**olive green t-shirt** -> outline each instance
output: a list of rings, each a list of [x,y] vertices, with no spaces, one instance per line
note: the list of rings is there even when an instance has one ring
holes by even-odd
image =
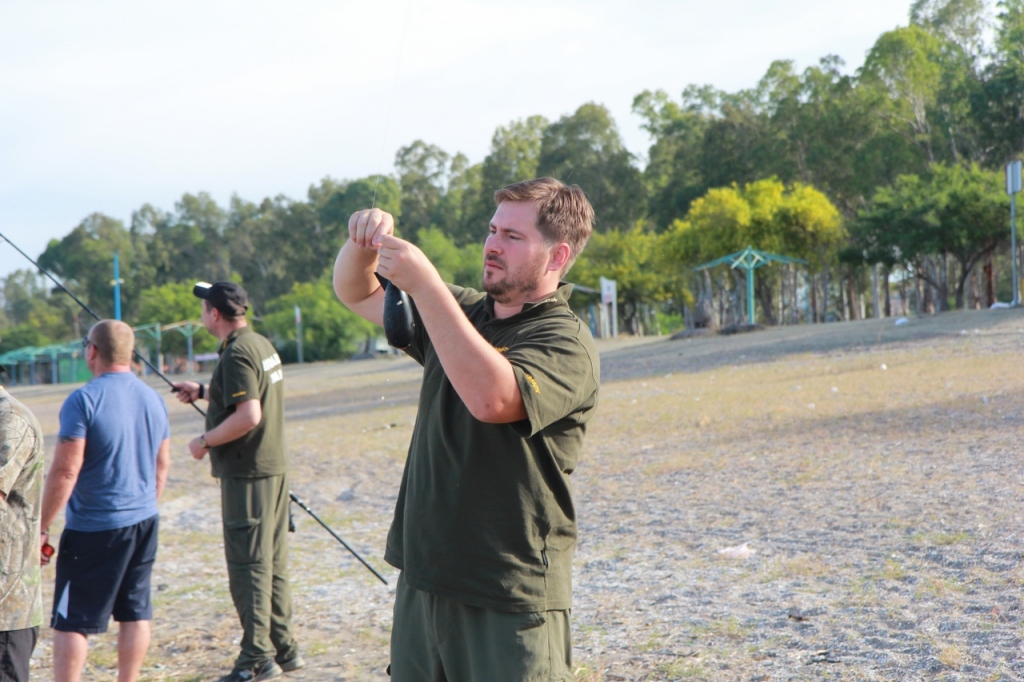
[[[577,536],[577,521],[568,478],[576,467],[587,424],[598,404],[599,357],[589,330],[567,306],[571,285],[564,285],[548,299],[525,307],[519,314],[502,320],[493,316],[493,300],[482,292],[450,286],[451,291],[476,330],[512,364],[529,418],[510,424],[487,424],[474,418],[448,379],[421,322],[407,353],[425,366],[418,412],[384,559],[403,572],[409,586],[475,606],[507,612],[528,612],[571,608],[571,567]]]
[[[252,399],[258,399],[261,405],[262,419],[258,425],[239,439],[210,448],[210,456],[213,476],[219,478],[256,478],[286,473],[288,464],[285,450],[283,406],[283,373],[280,359],[274,347],[267,339],[246,326],[233,331],[223,342],[219,351],[220,356],[211,378],[209,389],[209,407],[206,418],[207,431],[216,427],[234,413],[237,404]]]

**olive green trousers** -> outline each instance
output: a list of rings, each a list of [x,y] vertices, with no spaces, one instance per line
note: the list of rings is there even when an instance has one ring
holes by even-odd
[[[573,680],[571,650],[570,615],[568,610],[519,613],[501,612],[472,606],[410,587],[401,573],[398,581],[392,630],[390,671],[393,682],[560,682]]]
[[[258,478],[221,478],[224,547],[232,598],[243,629],[239,653],[234,667],[238,669],[249,669],[269,658],[286,660],[299,652],[291,629],[292,607],[287,566],[288,541],[289,497],[288,475]]]

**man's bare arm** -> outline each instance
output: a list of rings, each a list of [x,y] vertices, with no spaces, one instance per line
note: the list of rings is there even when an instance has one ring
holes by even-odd
[[[508,423],[523,420],[527,416],[521,392],[511,363],[488,343],[472,325],[451,293],[438,275],[437,280],[417,291],[416,306],[446,375],[473,416],[478,420],[491,423]]]
[[[240,438],[256,427],[262,419],[262,409],[258,399],[251,399],[236,404],[235,411],[220,424],[204,434],[206,443],[210,447],[222,445]],[[200,443],[198,437],[189,442],[189,449],[195,459],[202,459],[206,452]]]
[[[525,407],[511,363],[488,343],[472,325],[434,267],[420,249],[408,242],[386,234],[380,241],[378,270],[410,294],[447,376],[472,415],[479,420],[492,423],[508,423],[527,418]]]
[[[349,236],[338,255],[333,270],[333,286],[338,299],[355,313],[375,324],[383,325],[383,290],[374,274],[378,261],[376,242],[381,234],[392,234],[394,227],[393,218],[388,214],[377,209],[355,213],[349,220]]]
[[[45,530],[54,522],[57,516],[67,503],[77,482],[78,476],[84,461],[85,439],[60,436],[55,451],[54,460],[45,481],[41,517],[41,528]]]
[[[161,443],[157,454],[156,463],[156,497],[159,502],[162,495],[169,474],[170,460],[170,439],[164,439]]]

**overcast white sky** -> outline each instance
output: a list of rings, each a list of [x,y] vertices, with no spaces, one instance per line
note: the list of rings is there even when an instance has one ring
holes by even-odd
[[[89,213],[100,211],[129,223],[132,212],[146,202],[167,210],[186,192],[209,191],[223,206],[233,193],[254,201],[277,194],[303,199],[309,186],[327,175],[342,179],[390,172],[396,148],[419,139],[482,161],[496,126],[537,113],[554,120],[590,100],[609,107],[630,150],[643,156],[650,141],[630,111],[633,96],[646,89],[664,89],[676,97],[691,82],[732,91],[754,85],[774,59],[793,59],[800,70],[828,54],[839,54],[852,72],[881,33],[906,23],[909,0],[518,0],[293,0],[289,2],[182,0],[166,4],[116,0],[82,2],[38,0],[0,5],[0,230],[35,258],[51,238],[64,236]],[[0,243],[0,276],[27,265],[9,246]]]

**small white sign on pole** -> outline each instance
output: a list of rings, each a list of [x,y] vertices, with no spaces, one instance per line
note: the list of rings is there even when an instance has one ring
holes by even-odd
[[[607,312],[607,320],[610,325],[610,333],[611,337],[617,337],[617,292],[616,281],[602,277],[600,277],[600,285],[602,309]],[[606,332],[603,336],[608,336]]]
[[[609,304],[615,302],[617,297],[616,281],[600,277],[601,301],[604,304]]]
[[[1006,191],[1008,195],[1012,195],[1021,192],[1022,188],[1022,163],[1019,159],[1006,164]]]

